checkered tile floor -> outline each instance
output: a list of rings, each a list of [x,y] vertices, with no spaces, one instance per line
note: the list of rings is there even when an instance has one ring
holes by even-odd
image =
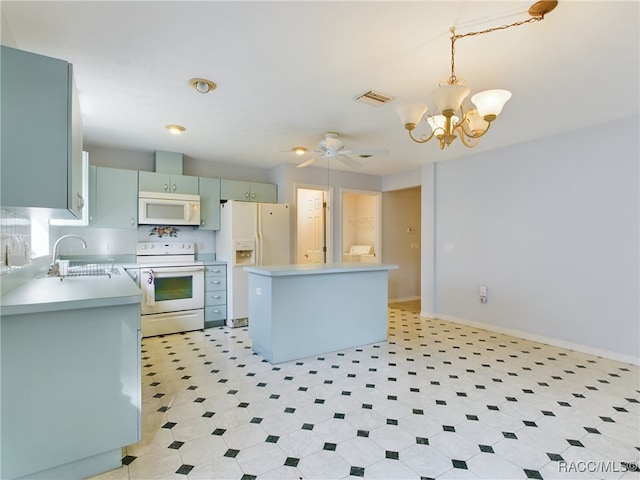
[[[636,466],[640,459],[640,371],[639,367],[440,320],[421,319],[417,313],[399,308],[389,308],[389,341],[272,366],[252,351],[247,329],[219,328],[143,339],[142,353],[143,405],[143,441],[124,449],[123,467],[94,478],[99,479],[320,479],[365,478],[390,479],[465,478],[501,479],[602,478],[640,479]]]

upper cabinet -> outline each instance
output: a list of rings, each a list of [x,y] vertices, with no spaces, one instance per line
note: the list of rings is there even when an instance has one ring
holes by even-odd
[[[199,190],[198,177],[194,176],[189,176],[177,174],[161,173],[157,172],[139,171],[139,182],[138,187],[139,191],[154,192],[161,192],[181,194],[190,194],[197,195]]]
[[[113,168],[90,166],[90,186],[89,190],[90,194],[89,208],[90,212],[89,225],[93,227],[127,229],[137,228],[138,210],[138,172],[134,170],[117,169]]]
[[[200,230],[220,230],[220,186],[221,180],[216,178],[199,177],[199,185],[200,205],[201,221]]]
[[[236,200],[269,203],[277,203],[277,185],[273,184],[258,183],[221,179],[220,196],[222,201],[231,200]]]
[[[85,200],[82,196],[82,130],[78,98],[74,82],[72,65],[65,61],[2,46],[0,55],[1,67],[0,90],[0,118],[2,126],[1,159],[2,180],[0,202],[3,208],[20,211],[26,215],[54,218],[71,219],[81,217]]]

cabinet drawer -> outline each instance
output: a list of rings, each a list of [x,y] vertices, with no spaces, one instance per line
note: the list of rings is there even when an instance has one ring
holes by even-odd
[[[222,290],[226,290],[226,277],[220,277],[222,276],[215,277],[205,276],[205,291]]]
[[[220,306],[213,306],[205,307],[205,322],[219,320],[226,320],[226,305],[222,305]]]
[[[205,265],[205,274],[207,277],[218,276],[226,276],[226,266],[224,265]]]
[[[219,291],[209,291],[205,293],[205,306],[220,305],[226,305],[226,290],[221,290]]]

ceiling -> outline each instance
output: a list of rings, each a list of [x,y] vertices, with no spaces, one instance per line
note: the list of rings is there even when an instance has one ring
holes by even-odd
[[[410,141],[395,112],[395,105],[421,100],[435,109],[429,93],[450,74],[450,27],[455,26],[459,34],[528,19],[529,1],[331,1],[138,1],[44,1],[1,1],[3,44],[69,61],[73,63],[83,116],[85,144],[148,152],[156,149],[183,152],[186,157],[266,168],[305,160],[288,151],[296,145],[314,149],[327,130],[339,132],[348,148],[387,148],[390,154],[363,159],[362,173],[385,175],[411,169],[428,162],[446,160],[635,115],[639,113],[639,2],[562,1],[543,21],[485,35],[464,38],[456,42],[456,72],[474,92],[491,88],[506,88],[514,94],[477,149],[466,149],[459,140],[442,152],[434,141],[422,146]],[[394,101],[375,107],[356,102],[352,98],[371,89],[395,97]],[[203,77],[216,82],[218,89],[203,96],[187,84],[192,77]],[[181,136],[170,135],[163,126],[178,123],[187,128]],[[338,162],[334,168],[348,169]]]

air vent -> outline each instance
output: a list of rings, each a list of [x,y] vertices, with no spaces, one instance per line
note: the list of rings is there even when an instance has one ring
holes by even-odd
[[[355,96],[354,99],[359,102],[374,106],[379,106],[388,102],[394,99],[394,97],[378,92],[371,90]]]

